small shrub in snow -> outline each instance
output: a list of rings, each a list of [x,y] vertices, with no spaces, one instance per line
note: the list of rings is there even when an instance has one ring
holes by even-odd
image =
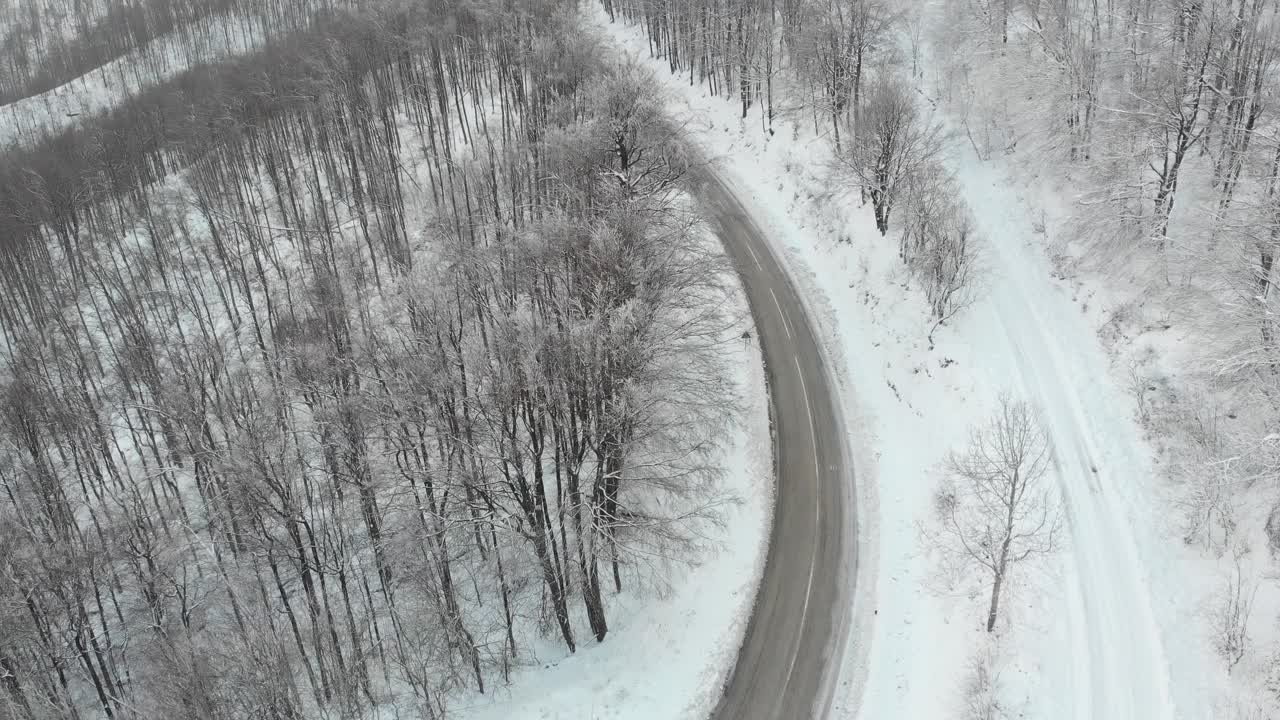
[[[1001,707],[1000,698],[1000,672],[997,652],[991,648],[984,648],[971,659],[967,672],[961,716],[962,720],[1000,720],[1006,716]]]
[[[1214,645],[1231,670],[1243,659],[1248,647],[1249,636],[1248,625],[1253,604],[1258,588],[1257,581],[1245,579],[1248,573],[1243,564],[1243,553],[1237,552],[1233,571],[1227,582],[1225,591],[1220,598],[1216,613]]]

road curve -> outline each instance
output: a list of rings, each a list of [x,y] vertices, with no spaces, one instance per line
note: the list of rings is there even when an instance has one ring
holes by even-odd
[[[837,667],[845,620],[849,615],[855,554],[846,539],[853,537],[853,473],[848,464],[835,384],[828,372],[818,338],[797,291],[758,227],[724,183],[710,170],[701,170],[695,176],[695,191],[743,282],[763,350],[772,411],[777,494],[766,567],[736,665],[713,716],[714,720],[796,720],[826,716],[832,687],[828,673]]]

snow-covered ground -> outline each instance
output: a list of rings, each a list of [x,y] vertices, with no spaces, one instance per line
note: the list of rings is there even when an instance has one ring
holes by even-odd
[[[875,483],[880,517],[870,518],[879,559],[874,578],[858,589],[872,614],[850,638],[837,705],[840,717],[956,718],[976,655],[990,652],[999,657],[999,696],[1010,717],[1101,719],[1209,718],[1201,660],[1204,643],[1181,632],[1193,609],[1179,598],[1183,567],[1171,546],[1178,544],[1154,513],[1156,491],[1151,456],[1134,416],[1134,402],[1122,387],[1093,326],[1069,289],[1056,280],[1037,233],[1038,218],[999,167],[980,162],[962,136],[949,141],[946,164],[956,174],[985,239],[983,287],[977,302],[927,345],[928,309],[896,257],[896,240],[877,235],[870,209],[859,207],[857,196],[832,195],[825,168],[830,146],[804,113],[777,123],[772,137],[761,132],[758,108],[742,121],[739,103],[707,95],[704,88],[669,74],[667,63],[651,60],[639,29],[610,24],[597,12],[597,21],[618,46],[668,80],[672,107],[781,248],[823,317],[818,318],[843,374],[855,446],[868,453],[858,481]],[[983,585],[943,585],[922,532],[932,518],[932,503],[942,457],[967,439],[968,428],[984,418],[1005,390],[1037,404],[1056,449],[1054,473],[1067,513],[1068,536],[1057,555],[1035,566],[1017,568],[1001,631],[992,639],[983,630]]]
[[[726,335],[733,337],[725,365],[734,369],[742,410],[738,425],[726,431],[722,462],[724,469],[719,523],[701,529],[706,553],[694,566],[677,565],[664,593],[626,591],[610,598],[610,633],[603,644],[585,643],[571,656],[551,637],[533,647],[539,662],[513,672],[510,685],[494,687],[488,695],[458,699],[450,707],[450,717],[465,720],[702,720],[714,708],[742,640],[765,562],[774,491],[771,444],[763,363],[755,333],[739,338],[751,326],[745,298],[735,277],[726,279],[733,290],[733,311],[742,318]]]
[[[1233,527],[1232,548],[1205,549],[1200,533],[1188,532],[1188,509],[1197,488],[1232,482],[1227,460],[1208,458],[1205,446],[1250,424],[1235,416],[1241,405],[1213,393],[1203,370],[1212,358],[1228,351],[1223,338],[1240,331],[1216,304],[1239,300],[1223,290],[1221,279],[1242,261],[1226,240],[1211,254],[1200,243],[1213,216],[1202,208],[1218,201],[1207,168],[1212,159],[1194,152],[1183,168],[1167,266],[1173,282],[1155,282],[1161,265],[1150,247],[1135,246],[1131,237],[1090,238],[1093,228],[1118,225],[1097,222],[1098,206],[1078,201],[1097,198],[1096,175],[1089,166],[1044,161],[1064,151],[1042,146],[1054,140],[1043,80],[1021,45],[1036,39],[1011,39],[1009,54],[965,66],[974,97],[947,81],[947,63],[930,62],[925,91],[954,131],[964,112],[982,145],[984,135],[994,135],[990,161],[978,162],[971,144],[964,143],[970,161],[959,169],[970,205],[985,208],[979,219],[1011,213],[1036,221],[1036,258],[1053,257],[1040,267],[1062,279],[1054,284],[1070,296],[1091,346],[1103,350],[1095,372],[1123,394],[1093,401],[1096,414],[1112,411],[1116,429],[1126,434],[1116,448],[1140,449],[1131,474],[1108,482],[1100,498],[1128,511],[1119,520],[1142,519],[1134,528],[1132,550],[1147,574],[1153,612],[1164,649],[1173,718],[1274,718],[1276,628],[1271,620],[1280,610],[1280,587],[1262,579],[1275,576],[1263,526],[1274,499],[1273,486],[1260,481],[1251,493],[1242,493],[1238,482],[1224,490],[1224,505],[1239,504],[1207,522]],[[1253,605],[1248,634],[1249,656],[1231,672],[1213,647],[1229,585],[1239,580]],[[930,3],[934,28],[945,23],[937,3]],[[1122,493],[1124,502],[1116,504],[1105,489]],[[1243,553],[1241,567],[1233,567],[1232,551]],[[1124,595],[1124,586],[1112,586],[1108,595]],[[1134,717],[1148,717],[1148,709],[1139,706]],[[1111,172],[1124,173],[1127,162],[1120,162]],[[1116,550],[1102,545],[1103,556]]]
[[[1163,637],[1154,599],[1167,597],[1180,580],[1175,574],[1148,581],[1153,572],[1173,570],[1167,562],[1169,538],[1161,538],[1153,511],[1156,488],[1149,454],[1133,416],[1133,401],[1115,381],[1094,329],[1063,287],[1051,281],[1051,268],[1040,247],[1026,242],[1034,237],[1032,216],[999,172],[960,145],[951,162],[983,235],[991,242],[989,294],[956,328],[957,334],[970,338],[982,367],[997,377],[1008,377],[1022,396],[1035,401],[1042,411],[1055,447],[1055,469],[1067,509],[1070,540],[1063,554],[1065,596],[1060,597],[1065,615],[1047,607],[1067,645],[1055,642],[1043,648],[1047,660],[1053,647],[1068,648],[1066,662],[1045,677],[1060,685],[1053,694],[1070,703],[1059,716],[1082,718],[1175,718]],[[1194,688],[1194,674],[1179,680],[1183,691]],[[1181,699],[1193,704],[1205,694],[1193,691]],[[1175,617],[1164,612],[1165,627],[1174,628]]]
[[[85,118],[109,109],[150,86],[175,76],[194,66],[249,52],[260,46],[266,37],[264,26],[256,18],[220,16],[201,21],[199,30],[194,28],[156,38],[145,46],[56,88],[0,107],[0,147],[29,143],[72,126]],[[204,38],[203,42],[192,45],[194,37]]]

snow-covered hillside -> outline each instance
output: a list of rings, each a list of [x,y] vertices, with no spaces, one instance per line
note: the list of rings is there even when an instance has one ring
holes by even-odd
[[[200,33],[191,28],[182,33],[155,39],[142,48],[54,89],[0,107],[0,148],[13,144],[26,144],[73,126],[83,118],[109,109],[147,88],[197,65],[248,52],[260,46],[267,34],[261,18],[221,16],[202,21]],[[203,38],[203,42],[192,47],[193,38]]]

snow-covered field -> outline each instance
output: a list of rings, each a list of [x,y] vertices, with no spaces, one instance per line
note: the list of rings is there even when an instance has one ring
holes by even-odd
[[[1178,597],[1184,567],[1171,547],[1177,543],[1153,511],[1156,489],[1150,454],[1134,416],[1134,406],[1071,289],[1056,281],[1037,232],[1037,217],[999,167],[981,163],[962,137],[949,139],[946,164],[956,174],[985,240],[983,286],[977,302],[927,345],[928,309],[897,258],[896,241],[876,234],[870,208],[859,207],[858,197],[831,194],[825,168],[830,143],[814,133],[807,113],[782,120],[772,137],[762,133],[757,109],[742,121],[740,104],[711,96],[687,77],[672,77],[665,62],[651,60],[640,30],[614,24],[604,30],[618,46],[668,79],[672,107],[781,247],[823,317],[818,319],[842,368],[855,443],[872,467],[857,478],[877,485],[879,517],[871,519],[863,552],[878,553],[875,578],[860,587],[863,629],[850,637],[837,704],[840,717],[956,718],[977,655],[995,655],[1001,705],[1012,718],[1208,718],[1202,661],[1205,642],[1183,632],[1193,609]],[[982,584],[944,585],[922,531],[930,523],[939,464],[1007,390],[1039,407],[1056,450],[1053,474],[1067,510],[1067,539],[1048,561],[1016,569],[1003,626],[993,639],[985,633]]]
[[[82,27],[98,22],[110,11],[111,2],[106,0],[0,0],[0,45],[9,44],[16,33],[28,32],[34,24],[49,45],[72,40],[81,32]],[[38,55],[31,59],[38,63],[42,58]]]
[[[450,708],[450,717],[465,720],[702,720],[713,710],[742,640],[765,562],[774,491],[767,394],[761,354],[755,332],[750,337],[733,341],[726,365],[733,368],[742,408],[739,424],[726,431],[723,454],[724,480],[717,493],[727,501],[718,509],[719,523],[704,528],[702,538],[708,553],[694,566],[677,564],[664,592],[628,590],[609,598],[611,626],[604,644],[585,643],[571,656],[552,637],[538,641],[533,649],[540,661],[513,673],[509,686],[494,688],[489,695],[460,698]],[[751,328],[745,295],[732,277],[734,312],[744,318],[728,333],[736,337]]]

